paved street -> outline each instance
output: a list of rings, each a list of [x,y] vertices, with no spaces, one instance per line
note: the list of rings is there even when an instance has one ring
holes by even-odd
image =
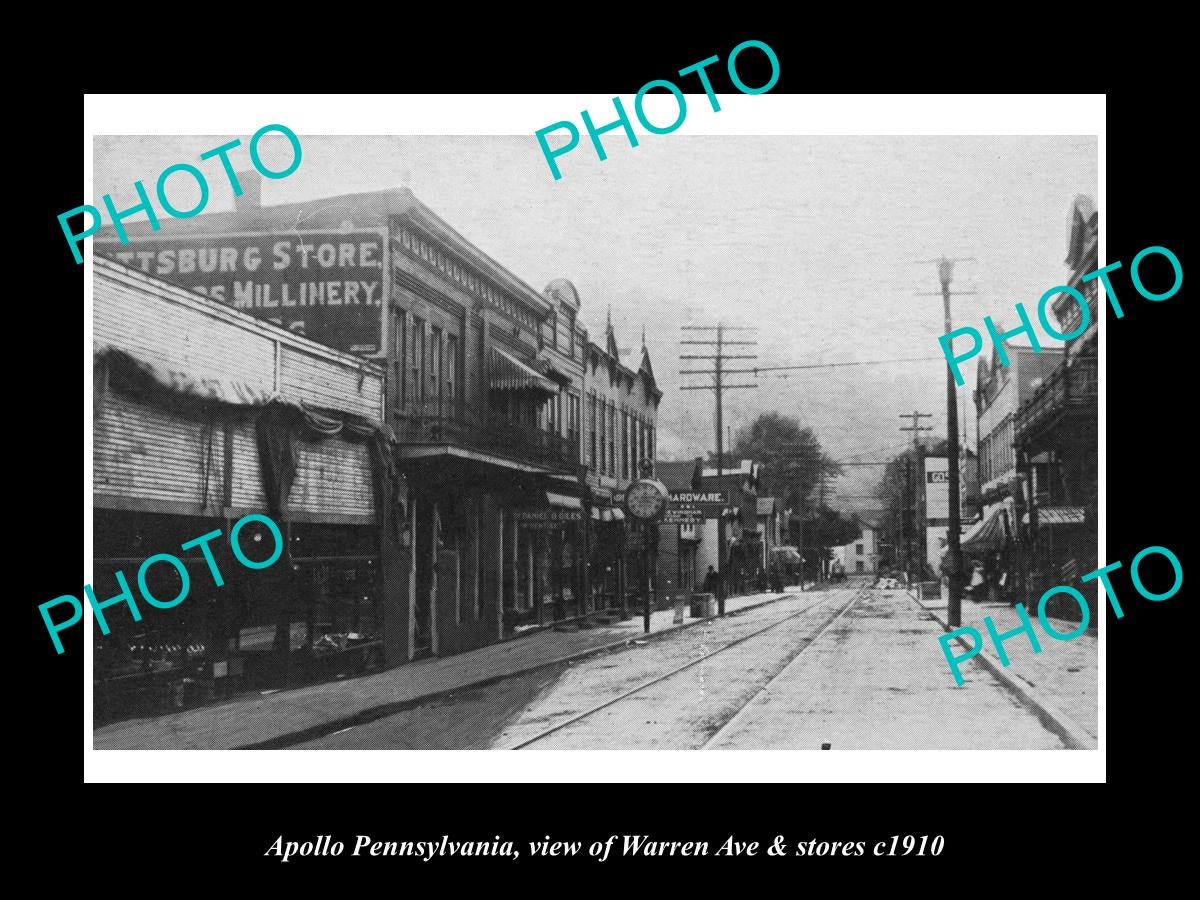
[[[855,583],[789,596],[782,600],[588,658],[516,676],[299,745],[316,749],[461,748],[602,749],[820,749],[824,742],[836,749],[1061,749],[1064,743],[1017,697],[982,667],[965,667],[963,687],[954,685],[936,638],[944,632],[935,619],[903,591],[887,591]]]

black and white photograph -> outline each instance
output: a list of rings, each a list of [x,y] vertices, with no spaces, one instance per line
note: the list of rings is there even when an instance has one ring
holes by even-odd
[[[100,227],[79,243],[91,291],[91,578],[86,609],[91,745],[100,754],[125,750],[992,751],[1097,750],[1101,737],[1100,623],[1109,605],[1100,581],[1100,461],[1101,163],[1097,134],[643,134],[636,148],[618,127],[553,158],[531,134],[315,134],[264,109],[261,132],[96,133],[90,166]],[[1147,290],[1170,288],[1169,259],[1142,262]],[[1125,271],[1117,288],[1137,301]]]

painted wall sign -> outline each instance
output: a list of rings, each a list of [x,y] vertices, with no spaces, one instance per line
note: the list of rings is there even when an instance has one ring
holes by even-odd
[[[373,354],[379,351],[383,296],[384,234],[378,230],[284,232],[282,233],[162,235],[133,236],[126,245],[114,240],[94,241],[97,253],[296,332],[331,347],[351,353]]]

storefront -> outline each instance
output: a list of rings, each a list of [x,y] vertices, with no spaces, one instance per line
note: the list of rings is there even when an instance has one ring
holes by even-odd
[[[545,503],[516,511],[518,560],[516,628],[536,626],[579,616],[579,579],[578,550],[583,522],[583,504],[581,498],[551,491],[544,493]]]
[[[588,568],[590,596],[587,603],[587,612],[622,609],[622,596],[626,590],[628,572],[627,563],[630,551],[627,547],[627,530],[624,512],[618,506],[596,505],[590,509],[590,538]]]
[[[142,620],[135,622],[122,605],[107,617],[108,635],[95,623],[95,692],[97,721],[160,713],[249,689],[274,688],[357,672],[381,663],[378,634],[385,615],[380,581],[381,543],[378,496],[389,496],[387,470],[392,443],[381,426],[382,374],[378,368],[106,260],[95,260],[93,476],[94,535],[93,588],[101,601],[119,594],[118,570],[131,585],[144,558],[168,552],[184,560],[190,588],[182,603],[165,611],[140,604]],[[249,513],[268,514],[286,537],[281,562],[261,572],[241,566],[227,549],[232,524]],[[147,570],[147,587],[153,597],[177,597],[184,586],[177,569],[163,564]],[[183,552],[181,545],[215,530],[226,537],[209,545],[224,584],[217,585],[199,546]],[[264,526],[255,522],[241,530],[240,543],[249,546],[274,539]],[[356,385],[338,400],[318,391],[341,380]],[[318,390],[307,389],[300,373],[315,379]],[[195,346],[224,350],[196,354]]]

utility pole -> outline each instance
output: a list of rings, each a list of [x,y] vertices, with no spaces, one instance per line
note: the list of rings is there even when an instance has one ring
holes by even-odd
[[[804,507],[805,495],[803,472],[806,464],[810,461],[806,454],[809,449],[805,444],[785,443],[780,446],[782,451],[794,454],[793,461],[801,470],[797,479],[798,521],[799,525],[798,534],[798,548],[801,559],[800,570],[800,591],[804,591]]]
[[[911,576],[913,559],[912,555],[911,538],[915,537],[920,556],[919,571],[923,573],[926,554],[924,546],[924,516],[917,515],[921,506],[918,501],[917,486],[918,480],[923,482],[923,446],[920,441],[920,432],[932,430],[932,426],[920,426],[920,418],[931,418],[933,414],[923,413],[915,410],[911,413],[899,415],[901,419],[912,419],[912,426],[901,426],[899,430],[912,433],[915,463],[915,477],[910,466],[910,462],[906,460],[906,479],[911,510],[910,541],[906,551],[908,555],[909,571]]]
[[[731,326],[719,323],[714,326],[681,326],[682,331],[715,332],[715,340],[681,340],[682,345],[701,345],[715,348],[715,354],[681,354],[679,360],[712,360],[715,367],[711,370],[681,370],[680,375],[708,375],[713,377],[712,385],[683,385],[679,390],[710,390],[714,392],[716,412],[715,419],[716,442],[718,469],[718,491],[725,495],[724,460],[723,396],[724,391],[739,389],[756,389],[758,384],[726,384],[723,377],[729,373],[724,367],[725,361],[735,359],[756,359],[758,354],[730,354],[725,352],[725,348],[731,346],[756,346],[756,341],[726,340],[726,332],[756,331],[756,328]],[[724,616],[727,590],[724,556],[726,552],[724,502],[718,521],[717,568],[720,586],[718,594],[719,615]]]
[[[948,598],[947,621],[952,628],[961,625],[961,572],[962,568],[960,539],[960,476],[958,462],[958,425],[957,390],[951,369],[948,364],[946,368],[947,428],[947,462],[949,478],[949,508],[948,545]],[[944,256],[936,261],[944,310],[944,326],[946,335],[953,330],[950,301],[954,262],[974,261],[970,258],[954,260]],[[954,295],[968,295],[976,292],[965,291]]]

